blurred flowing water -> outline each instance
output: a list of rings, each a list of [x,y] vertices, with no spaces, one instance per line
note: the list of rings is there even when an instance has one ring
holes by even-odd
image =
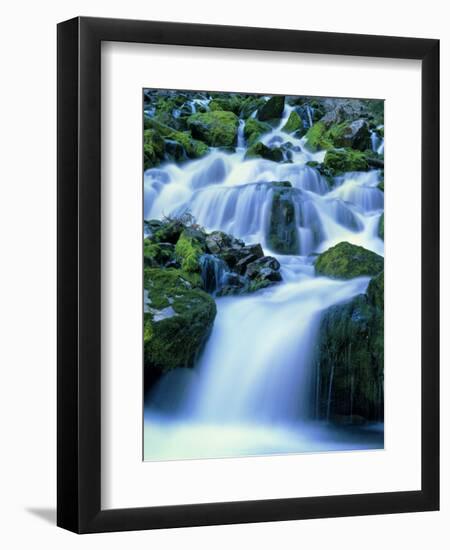
[[[365,292],[370,278],[364,277],[343,281],[314,276],[313,256],[344,240],[384,255],[384,245],[377,233],[379,219],[383,211],[383,194],[377,187],[380,180],[379,171],[348,173],[338,179],[337,185],[331,190],[323,177],[306,162],[323,160],[324,152],[312,153],[306,148],[304,138],[297,139],[281,131],[293,108],[286,107],[280,125],[263,136],[262,141],[270,147],[290,141],[291,163],[278,163],[263,159],[245,160],[244,122],[240,122],[236,152],[230,154],[213,149],[206,157],[180,165],[169,163],[146,171],[144,178],[144,219],[151,219],[190,211],[198,223],[207,230],[222,230],[249,243],[262,243],[265,254],[276,257],[280,262],[283,282],[251,295],[217,298],[217,315],[212,332],[196,368],[175,370],[164,376],[146,399],[144,430],[144,456],[146,460],[239,456],[261,454],[379,448],[383,446],[383,426],[336,428],[314,419],[314,397],[311,393],[312,361],[321,314],[326,308]],[[270,182],[289,181],[295,190],[293,194],[300,255],[278,255],[271,250],[267,238],[273,192]],[[202,268],[215,272],[218,279],[224,276],[224,266],[205,258]],[[373,140],[372,144],[378,148],[384,145]]]

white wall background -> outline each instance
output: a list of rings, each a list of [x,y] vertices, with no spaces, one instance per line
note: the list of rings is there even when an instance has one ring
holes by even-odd
[[[282,3],[264,0],[228,0],[224,2],[205,0],[158,2],[131,0],[66,0],[62,2],[17,0],[3,7],[1,31],[0,171],[1,277],[0,293],[1,353],[0,414],[1,437],[0,472],[0,542],[4,548],[26,548],[30,546],[53,548],[96,548],[102,544],[111,549],[138,546],[158,548],[283,548],[339,548],[368,550],[400,546],[412,549],[428,547],[435,549],[447,548],[449,543],[450,501],[449,469],[450,459],[449,343],[449,286],[444,283],[450,280],[449,241],[450,224],[448,219],[450,169],[447,161],[450,148],[449,131],[442,131],[442,208],[442,392],[442,511],[430,513],[198,528],[163,531],[113,534],[78,537],[55,527],[56,407],[56,22],[79,15],[179,21],[441,38],[441,97],[450,98],[450,41],[446,3],[441,0],[394,2],[388,0],[366,3],[356,0],[309,2],[286,0]],[[449,102],[441,101],[442,127],[447,129],[450,123]]]

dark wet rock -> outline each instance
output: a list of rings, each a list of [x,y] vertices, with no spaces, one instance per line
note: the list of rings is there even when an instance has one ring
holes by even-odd
[[[294,202],[294,194],[298,194],[298,190],[292,189],[289,182],[276,182],[272,184],[274,188],[270,213],[267,241],[271,250],[280,254],[299,254],[298,226]]]
[[[178,161],[185,160],[187,157],[186,152],[183,146],[178,142],[174,140],[170,139],[165,139],[164,142],[165,159],[170,160]]]
[[[380,218],[379,224],[378,227],[378,236],[382,239],[384,240],[384,213],[383,213]]]
[[[210,234],[206,236],[206,244],[208,251],[212,254],[218,254],[225,249],[230,247],[232,244],[232,240],[230,236],[225,233],[221,231],[214,231]]]
[[[324,313],[320,326],[316,365],[316,386],[314,390],[317,397],[316,412],[318,417],[340,422],[344,419],[349,423],[360,423],[364,421],[383,421],[384,414],[384,273],[382,272],[372,279],[366,293],[358,296],[344,303],[331,307]]]
[[[281,118],[284,110],[285,100],[285,96],[273,96],[267,100],[265,104],[260,107],[257,112],[257,118],[261,121],[267,121]]]

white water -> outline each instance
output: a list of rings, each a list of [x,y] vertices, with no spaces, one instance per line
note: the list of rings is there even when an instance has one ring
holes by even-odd
[[[190,211],[198,223],[208,230],[220,229],[250,243],[261,243],[266,253],[280,260],[283,282],[251,295],[216,299],[218,311],[213,330],[198,364],[194,370],[181,369],[163,377],[148,399],[145,420],[145,459],[162,459],[207,457],[376,447],[380,439],[367,437],[368,432],[339,432],[321,423],[311,421],[315,398],[311,394],[311,362],[321,313],[328,307],[366,291],[369,278],[340,281],[314,276],[312,253],[322,251],[344,239],[383,255],[383,241],[377,237],[378,222],[383,210],[383,194],[377,187],[380,175],[376,170],[366,173],[350,173],[340,178],[333,191],[316,170],[304,164],[309,160],[322,161],[324,153],[309,153],[303,139],[297,139],[281,131],[292,109],[287,106],[279,126],[263,137],[262,141],[272,147],[290,141],[293,163],[277,163],[262,159],[244,160],[245,144],[241,120],[236,152],[230,155],[214,149],[207,157],[179,166],[172,164],[146,171],[144,179],[144,218],[149,219]],[[289,181],[296,190],[294,197],[301,256],[274,255],[266,243],[272,196],[271,181]],[[221,282],[226,276],[222,265],[209,266]]]

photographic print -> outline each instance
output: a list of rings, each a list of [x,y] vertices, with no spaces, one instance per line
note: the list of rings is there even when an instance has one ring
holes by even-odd
[[[144,461],[258,456],[276,454],[384,449],[384,102],[380,99],[364,99],[177,90],[143,89],[143,301]]]

